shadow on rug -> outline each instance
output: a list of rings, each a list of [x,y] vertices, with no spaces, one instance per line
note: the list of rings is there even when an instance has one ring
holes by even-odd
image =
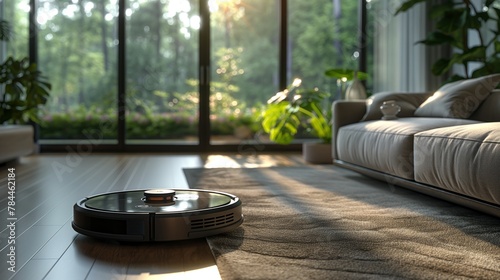
[[[193,188],[217,190],[234,194],[242,200],[245,223],[235,231],[207,238],[216,259],[219,270],[223,279],[347,279],[371,278],[453,279],[462,278],[487,279],[500,279],[500,224],[497,218],[415,192],[392,186],[335,166],[306,166],[245,169],[220,168],[216,169],[183,169],[189,186]]]

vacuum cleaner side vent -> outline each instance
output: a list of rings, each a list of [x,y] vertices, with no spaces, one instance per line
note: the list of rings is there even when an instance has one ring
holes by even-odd
[[[229,224],[234,222],[234,213],[229,213],[229,214],[200,219],[195,219],[191,220],[191,230],[195,230],[206,229],[215,228]]]

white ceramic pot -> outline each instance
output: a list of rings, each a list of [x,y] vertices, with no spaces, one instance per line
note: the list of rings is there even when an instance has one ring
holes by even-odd
[[[354,75],[353,79],[351,83],[348,87],[346,91],[345,99],[348,100],[359,100],[366,99],[367,97],[366,89],[364,87],[362,83],[357,77],[357,72],[355,72]]]
[[[332,145],[323,143],[303,143],[302,150],[304,160],[309,163],[318,164],[329,164],[333,163],[332,152]]]

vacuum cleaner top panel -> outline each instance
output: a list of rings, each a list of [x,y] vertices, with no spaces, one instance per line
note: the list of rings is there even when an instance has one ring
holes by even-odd
[[[150,202],[146,201],[144,190],[130,191],[111,193],[94,196],[87,199],[84,203],[87,208],[92,209],[116,212],[136,213],[139,212],[149,213],[154,212],[158,214],[165,213],[170,213],[205,210],[230,204],[233,198],[226,194],[214,192],[195,190],[197,191],[187,190],[180,190],[176,189],[172,200],[168,201]]]

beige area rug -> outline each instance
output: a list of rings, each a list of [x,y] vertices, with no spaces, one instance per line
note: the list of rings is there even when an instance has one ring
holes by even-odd
[[[242,199],[245,222],[235,231],[207,238],[223,279],[438,279],[500,279],[500,219],[418,193],[377,181],[335,166],[307,166],[246,169],[184,169],[190,188],[210,189],[228,192]]]

